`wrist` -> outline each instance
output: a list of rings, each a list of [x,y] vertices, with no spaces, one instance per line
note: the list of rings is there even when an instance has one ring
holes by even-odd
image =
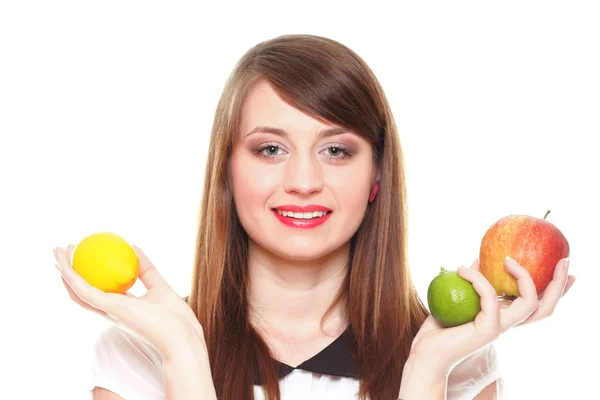
[[[199,398],[206,399],[216,399],[216,394],[211,372],[207,349],[204,341],[199,338],[181,344],[170,348],[168,353],[163,356],[163,373],[165,380],[167,399],[171,399],[194,400]]]
[[[410,370],[415,371],[419,373],[426,373],[426,376],[431,377],[431,381],[440,381],[447,380],[451,370],[444,365],[440,364],[440,360],[426,360],[418,359],[413,357],[409,357],[405,363],[405,367],[408,366]]]
[[[435,400],[446,400],[448,374],[441,372],[437,372],[432,368],[409,358],[405,364],[400,388],[399,399],[404,400],[437,399]]]
[[[178,341],[169,346],[162,355],[164,364],[180,364],[182,363],[191,365],[191,364],[195,363],[199,365],[206,364],[208,365],[208,352],[206,344],[203,337],[195,335],[195,336],[186,338],[184,341]]]

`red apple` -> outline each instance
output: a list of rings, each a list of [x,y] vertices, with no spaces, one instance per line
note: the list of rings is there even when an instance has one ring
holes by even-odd
[[[483,238],[480,249],[480,269],[482,273],[495,289],[498,295],[519,296],[516,279],[504,268],[504,257],[509,256],[515,260],[522,266],[528,270],[535,284],[538,295],[543,292],[553,277],[554,270],[559,260],[569,256],[570,251],[568,241],[557,227],[545,219],[549,212],[542,219],[524,215],[509,215],[499,220],[488,229]]]

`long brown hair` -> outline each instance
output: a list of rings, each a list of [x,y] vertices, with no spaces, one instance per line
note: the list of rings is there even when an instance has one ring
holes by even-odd
[[[339,125],[358,133],[371,143],[375,162],[381,168],[379,191],[375,201],[369,205],[361,225],[351,240],[350,263],[345,281],[330,310],[342,300],[346,300],[348,317],[354,335],[353,352],[359,374],[361,399],[367,394],[371,399],[395,399],[398,393],[404,364],[409,354],[411,342],[428,313],[418,296],[411,280],[407,264],[407,210],[402,151],[392,113],[379,82],[364,61],[349,48],[331,39],[310,35],[284,35],[258,44],[247,51],[236,65],[225,86],[216,110],[210,141],[198,227],[193,285],[188,301],[204,330],[213,378],[218,398],[226,400],[253,399],[253,368],[257,367],[268,400],[279,400],[280,396],[277,368],[266,343],[248,321],[248,304],[247,235],[238,218],[233,200],[229,169],[230,154],[239,134],[241,106],[247,93],[258,80],[267,80],[280,97],[296,108],[322,121]]]

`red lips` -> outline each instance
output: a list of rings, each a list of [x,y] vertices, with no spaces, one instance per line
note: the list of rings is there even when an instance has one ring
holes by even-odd
[[[321,211],[325,212],[332,211],[328,208],[320,205],[314,205],[310,204],[312,205],[299,206],[301,205],[283,205],[275,207],[278,210],[282,211],[301,212],[308,212]]]
[[[308,205],[304,206],[294,205],[283,205],[275,208],[272,211],[276,218],[285,225],[297,228],[313,228],[322,224],[329,219],[332,213],[330,209],[326,207],[318,205]],[[277,210],[281,211],[296,212],[301,213],[319,211],[327,213],[320,217],[315,217],[308,219],[304,219],[282,216]]]

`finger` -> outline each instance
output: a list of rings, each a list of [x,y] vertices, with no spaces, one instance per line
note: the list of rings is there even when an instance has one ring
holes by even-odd
[[[558,302],[562,296],[568,281],[568,273],[567,269],[568,265],[568,259],[562,259],[557,264],[554,271],[552,280],[545,289],[539,302],[539,306],[530,318],[533,323],[533,319],[538,320],[550,316],[553,312]]]
[[[142,250],[135,246],[132,246],[136,252],[139,262],[140,269],[139,278],[147,289],[156,288],[166,288],[170,289],[170,285],[166,281],[160,274],[153,264],[148,258]]]
[[[67,291],[70,298],[74,302],[81,307],[85,309],[93,312],[107,319],[112,322],[117,322],[114,318],[102,310],[96,308],[80,299],[79,297],[73,290],[69,285],[63,277],[61,281]]]
[[[476,258],[473,262],[470,268],[477,271],[480,271],[480,263],[479,258]]]
[[[415,356],[416,347],[419,342],[424,335],[433,330],[444,328],[431,314],[425,320],[421,326],[419,330],[413,339],[411,345],[411,355]]]
[[[576,278],[575,276],[571,275],[569,275],[567,285],[566,285],[562,295],[564,297],[569,290],[575,282]]]
[[[429,315],[425,320],[421,326],[415,337],[413,339],[413,346],[423,335],[432,330],[442,328],[442,325],[431,315]]]
[[[72,265],[72,260],[73,252],[75,247],[73,244],[69,244],[67,247],[66,252],[66,256],[69,264]]]
[[[510,305],[509,307],[502,310],[501,317],[502,330],[503,332],[515,326],[529,317],[537,309],[539,302],[535,285],[528,271],[511,258],[507,257],[504,261],[504,265],[507,271],[516,278],[518,287],[519,295]]]
[[[92,311],[103,313],[104,312],[100,310],[81,300],[81,298],[75,293],[71,287],[67,282],[64,277],[61,276],[61,281],[67,292],[72,301],[73,301],[80,306],[84,308],[88,309]]]
[[[99,289],[90,285],[87,281],[76,272],[73,269],[71,265],[66,258],[65,250],[59,247],[58,247],[56,252],[62,276],[73,291],[81,300],[96,308],[100,309],[106,312],[119,306],[117,297],[110,293],[106,293]]]
[[[457,273],[466,280],[472,283],[473,287],[480,297],[481,312],[477,316],[474,322],[477,330],[486,334],[491,338],[497,336],[500,331],[500,312],[497,298],[497,294],[495,290],[486,278],[478,270],[460,266]]]

